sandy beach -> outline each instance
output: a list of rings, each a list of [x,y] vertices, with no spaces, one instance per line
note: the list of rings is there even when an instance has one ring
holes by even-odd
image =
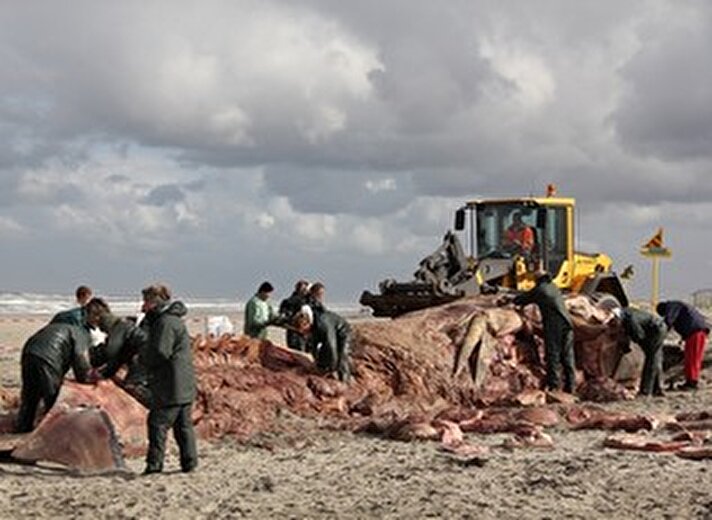
[[[556,447],[551,450],[507,450],[497,447],[506,435],[468,435],[468,440],[493,447],[483,466],[468,465],[440,451],[437,442],[404,443],[320,429],[317,424],[286,415],[280,419],[291,423],[290,434],[264,435],[243,446],[227,440],[215,444],[200,442],[200,468],[189,476],[178,472],[175,447],[171,439],[166,474],[142,477],[143,460],[129,459],[127,471],[109,475],[82,475],[57,468],[0,463],[0,518],[425,518],[712,518],[712,464],[690,461],[671,455],[616,451],[601,447],[606,431],[574,432],[561,428],[551,431]],[[0,317],[0,381],[3,386],[19,386],[19,353],[24,340],[47,321],[47,316],[16,315]],[[667,397],[611,404],[610,408],[646,413],[672,413],[683,410],[712,410],[712,392],[709,386],[695,393],[670,392]],[[192,334],[204,331],[205,317],[191,315],[188,321]],[[281,343],[282,331],[274,330],[270,338]],[[239,327],[239,315],[229,317]]]

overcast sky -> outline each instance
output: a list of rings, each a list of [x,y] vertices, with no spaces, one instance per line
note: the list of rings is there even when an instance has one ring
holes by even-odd
[[[120,1],[4,2],[0,16],[0,290],[70,293],[81,281],[109,294],[133,294],[152,280],[165,280],[181,295],[247,298],[264,278],[273,281],[282,297],[298,277],[324,280],[330,300],[355,301],[362,290],[389,276],[408,280],[421,257],[438,246],[456,208],[468,198],[540,194],[551,181],[563,195],[577,197],[579,248],[609,252],[618,267],[635,264],[634,296],[648,296],[650,267],[637,250],[661,225],[675,257],[662,265],[664,297],[686,297],[697,288],[712,287],[712,67],[712,2],[679,0],[620,1],[330,0]]]

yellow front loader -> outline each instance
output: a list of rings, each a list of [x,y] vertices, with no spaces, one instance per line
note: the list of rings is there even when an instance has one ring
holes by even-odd
[[[455,231],[464,235],[469,248],[466,253],[457,234],[448,231],[442,245],[432,254],[421,261],[413,281],[403,283],[385,279],[380,285],[380,294],[363,293],[360,300],[362,304],[372,307],[376,316],[396,316],[405,312],[448,302],[467,295],[496,292],[502,289],[524,291],[534,286],[536,270],[543,269],[549,272],[557,285],[565,291],[588,294],[600,299],[613,297],[622,305],[628,305],[628,299],[619,278],[613,270],[611,257],[603,253],[586,253],[574,250],[575,236],[575,199],[556,196],[554,187],[550,186],[545,197],[532,197],[476,200],[468,202],[455,212]],[[511,238],[518,234],[526,237],[525,244]]]

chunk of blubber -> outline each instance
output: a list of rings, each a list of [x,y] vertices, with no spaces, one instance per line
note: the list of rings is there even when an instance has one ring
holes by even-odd
[[[25,462],[53,462],[83,471],[99,471],[120,469],[125,467],[120,443],[107,413],[97,408],[60,410],[47,416],[35,430],[16,446],[12,453],[14,459]]]

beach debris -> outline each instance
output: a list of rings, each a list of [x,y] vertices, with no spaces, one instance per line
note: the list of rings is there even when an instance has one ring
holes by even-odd
[[[440,420],[433,421],[433,426],[441,432],[440,447],[442,450],[466,459],[470,459],[476,457],[480,457],[487,454],[490,449],[486,446],[473,444],[465,440],[464,435],[458,424],[450,421]]]
[[[587,379],[577,387],[577,394],[580,400],[585,401],[602,403],[626,400],[631,400],[635,398],[635,393],[608,376],[603,378],[595,378]]]
[[[551,436],[543,431],[541,427],[536,427],[528,431],[522,431],[517,433],[513,436],[504,440],[502,444],[502,448],[509,449],[535,448],[540,449],[554,449],[554,442]]]
[[[673,453],[682,458],[693,460],[707,460],[712,459],[712,446],[706,443],[710,437],[710,431],[682,431],[674,434],[669,438],[653,437],[649,433],[643,434],[617,433],[605,438],[603,445],[608,448],[641,451],[657,453]]]
[[[566,413],[566,417],[571,429],[578,430],[588,429],[609,430],[623,430],[629,432],[636,432],[642,430],[654,430],[660,423],[657,418],[647,415],[643,415],[612,411],[598,406],[588,405],[590,406],[575,406],[570,408]]]
[[[624,433],[617,433],[606,438],[603,443],[605,447],[617,449],[653,452],[676,452],[690,445],[689,441],[677,440],[666,440],[648,436],[648,435]]]
[[[695,446],[685,447],[680,449],[675,452],[676,455],[682,458],[694,460],[708,460],[712,459],[712,446]]]
[[[443,436],[442,427],[438,428],[433,422],[432,417],[421,414],[411,414],[404,416],[399,416],[395,413],[391,413],[375,418],[371,418],[365,421],[354,428],[354,432],[375,435],[386,439],[407,442],[416,441],[437,440]]]

